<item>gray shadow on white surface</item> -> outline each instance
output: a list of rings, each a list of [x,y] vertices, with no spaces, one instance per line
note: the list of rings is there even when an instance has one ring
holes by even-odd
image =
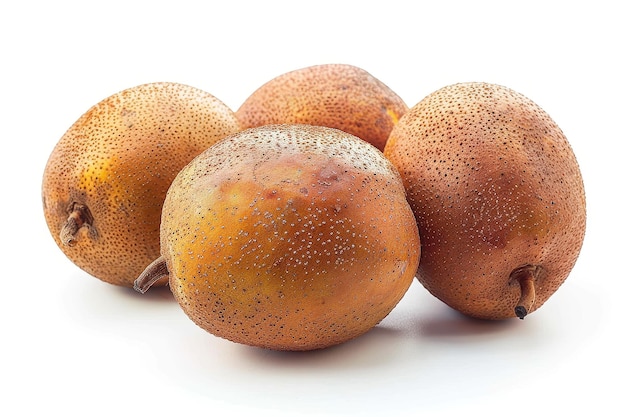
[[[239,359],[248,362],[253,362],[258,366],[270,369],[294,369],[317,371],[325,369],[330,370],[365,369],[373,367],[385,366],[397,358],[397,342],[403,338],[403,330],[379,325],[371,329],[366,333],[358,337],[340,344],[322,349],[307,351],[279,351],[243,346],[238,349]]]
[[[478,319],[470,317],[449,309],[450,310],[437,315],[433,315],[419,320],[417,325],[422,338],[437,339],[453,338],[460,339],[476,339],[485,336],[487,337],[516,330],[519,323],[519,319],[511,319],[495,321]]]
[[[143,295],[133,289],[109,284],[101,281],[85,272],[78,271],[67,278],[60,302],[71,320],[86,325],[104,323],[108,326],[115,326],[116,321],[120,328],[124,327],[127,322],[149,318],[153,321],[166,318],[174,310],[180,309],[168,286],[152,288]]]
[[[576,345],[588,337],[597,317],[592,314],[579,319],[576,327],[563,325],[572,319],[567,312],[584,300],[590,309],[601,301],[572,285],[553,301],[523,320],[514,319],[497,322],[472,319],[454,311],[415,284],[403,300],[381,323],[360,337],[330,348],[305,352],[279,352],[236,344],[213,336],[195,325],[185,316],[166,287],[142,295],[130,289],[114,287],[79,272],[66,281],[61,302],[73,325],[69,330],[75,332],[75,324],[90,337],[80,346],[81,351],[105,342],[114,349],[112,367],[118,366],[125,372],[148,372],[147,383],[194,398],[206,397],[229,404],[257,405],[266,409],[281,407],[290,412],[305,408],[324,414],[330,410],[339,412],[352,410],[393,414],[393,404],[408,410],[416,400],[422,408],[446,406],[453,391],[458,405],[497,394],[498,387],[515,386],[518,382],[552,375],[565,355],[575,354]],[[118,364],[120,355],[135,355],[139,350],[144,353],[141,366],[134,363]]]

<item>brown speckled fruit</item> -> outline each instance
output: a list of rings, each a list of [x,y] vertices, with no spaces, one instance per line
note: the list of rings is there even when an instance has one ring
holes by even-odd
[[[189,86],[172,83],[154,83],[137,86],[112,95],[91,108],[71,126],[53,149],[44,171],[42,190],[45,219],[55,241],[68,258],[84,271],[108,283],[131,287],[135,279],[152,260],[159,255],[159,229],[161,209],[168,187],[180,169],[200,153],[224,136],[240,130],[234,112],[223,103],[210,94]]]
[[[398,120],[408,109],[403,100],[387,86],[364,70],[354,66],[343,64],[325,64],[295,70],[281,75],[264,84],[247,99],[236,112],[243,128],[255,127],[270,124],[295,123],[316,125],[336,128],[352,134],[372,144],[382,151],[392,128]]]
[[[585,231],[586,213],[583,183],[575,156],[564,134],[551,118],[531,100],[508,88],[486,83],[463,83],[445,87],[426,97],[401,119],[391,134],[384,153],[398,167],[419,226],[422,243],[422,257],[417,278],[431,293],[458,311],[474,317],[488,319],[523,318],[540,307],[561,286],[573,267],[581,249]]]
[[[179,173],[168,192],[164,206],[161,230],[162,255],[137,280],[135,288],[144,293],[153,281],[169,273],[171,290],[187,315],[200,327],[215,335],[243,344],[278,350],[309,350],[335,345],[363,334],[382,320],[401,299],[413,281],[419,260],[420,248],[417,226],[397,171],[376,148],[350,134],[332,128],[304,125],[272,125],[250,129],[228,137],[200,155]]]

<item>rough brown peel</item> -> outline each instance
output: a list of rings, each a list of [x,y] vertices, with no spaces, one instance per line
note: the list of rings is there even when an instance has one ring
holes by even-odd
[[[381,321],[401,299],[413,281],[419,260],[420,250],[418,230],[397,171],[376,148],[350,134],[331,128],[301,125],[271,125],[247,130],[224,139],[199,156],[179,173],[168,192],[164,206],[161,237],[162,255],[168,269],[171,290],[187,315],[198,325],[212,334],[243,344],[281,350],[310,350],[334,345],[361,335]],[[152,277],[159,275],[159,266],[148,269],[137,282],[137,288],[146,289]]]
[[[234,112],[211,94],[189,86],[173,83],[153,83],[133,87],[108,97],[91,108],[72,125],[55,146],[45,168],[42,185],[43,208],[46,221],[52,235],[60,249],[78,266],[90,274],[108,283],[130,287],[137,276],[159,253],[159,228],[161,208],[168,187],[178,171],[194,157],[218,140],[240,129]]]
[[[391,133],[384,154],[398,167],[419,226],[423,247],[418,279],[431,293],[455,309],[474,317],[493,319],[525,316],[540,307],[559,288],[571,271],[580,252],[584,236],[586,219],[585,197],[582,178],[575,156],[564,134],[546,112],[526,97],[506,87],[485,83],[463,83],[445,87],[429,95],[405,114]],[[526,274],[523,279],[512,279],[512,272],[523,267],[540,273]]]
[[[363,69],[351,65],[341,64],[324,64],[299,69],[283,74],[267,82],[249,96],[236,113],[244,129],[271,124],[293,123],[316,125],[336,128],[352,134],[370,143],[382,151],[392,128],[408,108],[402,99],[386,85]]]

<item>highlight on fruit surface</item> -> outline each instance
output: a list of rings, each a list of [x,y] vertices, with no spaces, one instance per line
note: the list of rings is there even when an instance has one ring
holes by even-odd
[[[223,137],[241,129],[233,111],[211,94],[187,85],[163,82],[139,85],[119,92],[94,105],[73,124],[54,147],[45,167],[42,184],[43,210],[48,227],[57,245],[72,262],[91,275],[107,283],[131,287],[136,277],[159,253],[159,228],[161,208],[169,185],[179,170],[194,157]]]
[[[404,101],[386,85],[366,71],[356,66],[344,64],[323,64],[303,68],[285,73],[267,82],[251,94],[236,112],[243,128],[257,127],[263,125],[288,123],[317,125],[336,128],[352,134],[370,143],[382,151],[392,128],[408,109]]]
[[[152,283],[168,276],[172,292],[186,314],[199,326],[214,335],[242,344],[278,350],[307,350],[323,348],[347,341],[366,332],[382,320],[398,303],[413,282],[420,255],[420,244],[417,226],[397,170],[375,147],[346,132],[327,127],[283,124],[253,128],[228,136],[198,156],[177,175],[169,190],[163,207],[161,227],[161,254],[136,280],[135,289],[146,292]]]
[[[405,114],[392,131],[384,152],[399,170],[420,229],[422,255],[417,278],[431,293],[454,309],[473,317],[488,319],[523,318],[543,305],[568,277],[579,255],[585,234],[586,206],[582,176],[573,151],[563,132],[543,109],[526,97],[504,86],[475,82],[446,86],[427,96]]]

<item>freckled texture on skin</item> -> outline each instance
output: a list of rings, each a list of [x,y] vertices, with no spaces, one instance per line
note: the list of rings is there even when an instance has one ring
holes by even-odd
[[[526,265],[539,265],[541,273],[536,281],[536,300],[532,310],[537,309],[558,289],[572,269],[580,251],[585,231],[586,214],[584,189],[580,171],[572,149],[561,130],[545,112],[529,99],[505,87],[484,83],[462,83],[443,88],[428,96],[404,115],[391,134],[384,153],[399,169],[420,229],[422,256],[417,278],[433,294],[452,307],[468,315],[488,319],[515,317],[514,308],[520,296],[520,284],[508,276],[514,269]]]
[[[255,127],[270,124],[295,123],[316,125],[336,128],[352,134],[372,144],[382,151],[392,128],[398,120],[408,109],[403,100],[387,86],[364,70],[350,65],[340,64],[326,64],[303,68],[283,74],[271,80],[259,88],[243,103],[236,113],[244,128]]]
[[[170,288],[185,312],[198,325],[213,334],[239,343],[280,350],[311,350],[340,343],[364,333],[383,319],[405,294],[415,275],[420,255],[419,237],[416,224],[397,171],[378,150],[356,137],[335,129],[303,125],[283,125],[254,128],[228,137],[199,156],[179,173],[169,190],[163,210],[161,252],[170,272]]]
[[[42,190],[44,212],[49,229],[60,248],[75,264],[90,274],[108,283],[132,287],[133,282],[146,266],[159,255],[159,229],[161,208],[168,187],[178,171],[194,157],[223,137],[241,130],[233,111],[213,96],[193,87],[172,83],[153,83],[130,88],[111,96],[92,107],[70,127],[53,150],[45,167]],[[93,217],[93,226],[91,230],[84,227],[79,229],[75,246],[62,245],[59,238],[59,233],[69,214],[68,208],[74,204],[86,205]]]

